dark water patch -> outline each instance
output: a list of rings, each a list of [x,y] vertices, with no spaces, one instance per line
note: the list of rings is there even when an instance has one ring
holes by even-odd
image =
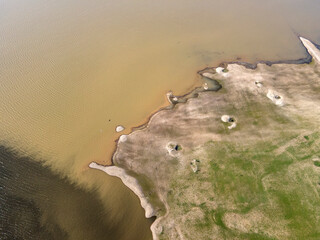
[[[302,47],[303,46],[305,53],[305,57],[304,57],[297,59],[287,59],[272,61],[264,60],[260,60],[253,63],[241,61],[241,58],[237,58],[237,60],[235,61],[223,62],[218,66],[226,68],[228,64],[237,64],[253,70],[256,69],[258,64],[266,64],[267,66],[271,66],[275,64],[308,64],[312,61],[312,57],[309,53],[306,47],[301,43]],[[211,72],[215,73],[215,69],[211,67],[207,67],[197,72],[200,74],[204,72]],[[317,43],[311,42],[319,49],[320,49],[320,45],[316,44]],[[295,34],[299,37],[301,35],[297,34]]]
[[[97,196],[94,190],[90,191],[82,189],[72,184],[66,179],[61,178],[49,169],[36,162],[26,157],[20,157],[14,152],[3,146],[0,147],[0,239],[3,240],[55,239],[53,240],[75,239],[79,240],[84,239],[104,240],[133,239],[149,239],[144,235],[134,234],[129,237],[125,230],[126,226],[120,222],[116,222],[108,216],[108,211]]]
[[[259,61],[255,63],[251,63],[239,61],[226,62],[222,64],[236,64],[241,65],[249,69],[253,69],[253,70],[257,68],[257,64],[265,64],[269,66],[271,66],[275,64],[307,64],[311,62],[312,60],[312,56],[306,51],[306,57],[298,59],[290,60],[291,59],[286,60],[270,61]]]

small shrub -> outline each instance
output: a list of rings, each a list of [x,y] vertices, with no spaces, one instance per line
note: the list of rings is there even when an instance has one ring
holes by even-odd
[[[314,165],[318,167],[320,167],[320,161],[314,161]]]

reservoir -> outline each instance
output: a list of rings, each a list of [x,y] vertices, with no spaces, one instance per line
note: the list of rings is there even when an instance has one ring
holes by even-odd
[[[144,218],[144,213],[136,196],[118,180],[98,171],[87,168],[91,161],[110,165],[116,139],[122,134],[129,133],[131,128],[144,123],[151,114],[167,104],[165,94],[171,90],[177,95],[182,94],[203,83],[196,74],[198,70],[227,61],[238,60],[252,62],[263,60],[271,61],[303,58],[307,55],[296,34],[299,34],[315,42],[320,42],[320,2],[313,0],[242,0],[201,0],[95,0],[91,1],[79,0],[62,1],[50,0],[0,0],[0,140],[1,144],[0,159],[0,239],[101,239],[112,240],[151,239],[150,225],[152,221]],[[120,133],[115,132],[116,125],[123,125],[126,129]]]

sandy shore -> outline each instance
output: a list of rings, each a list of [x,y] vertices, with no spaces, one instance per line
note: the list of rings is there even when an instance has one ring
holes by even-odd
[[[120,178],[123,183],[137,195],[140,200],[141,206],[144,208],[145,212],[145,217],[148,218],[155,216],[154,211],[152,207],[148,202],[143,192],[141,187],[136,179],[128,175],[125,171],[125,170],[116,166],[106,166],[100,165],[94,162],[93,162],[89,164],[89,167],[93,169],[97,169],[102,171],[106,173],[111,176],[114,176]]]
[[[300,37],[300,41],[301,40],[303,44],[306,48],[311,56],[313,57],[316,62],[317,60],[317,63],[320,63],[320,50],[316,48],[316,46],[310,41],[309,40],[302,37]]]

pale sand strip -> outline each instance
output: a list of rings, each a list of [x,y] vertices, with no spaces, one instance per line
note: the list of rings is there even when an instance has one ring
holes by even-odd
[[[154,211],[154,210],[151,205],[151,204],[148,203],[147,199],[144,194],[141,187],[136,179],[128,175],[125,171],[125,170],[116,166],[106,166],[100,165],[92,161],[89,165],[90,168],[100,170],[108,174],[108,175],[117,177],[121,179],[124,185],[125,185],[130,189],[139,197],[141,205],[144,208],[145,212],[145,217],[148,218],[155,216]]]
[[[310,41],[309,40],[302,37],[300,37],[300,39],[305,47],[306,47],[310,55],[314,58],[316,62],[320,64],[320,50],[316,48],[316,46]]]

